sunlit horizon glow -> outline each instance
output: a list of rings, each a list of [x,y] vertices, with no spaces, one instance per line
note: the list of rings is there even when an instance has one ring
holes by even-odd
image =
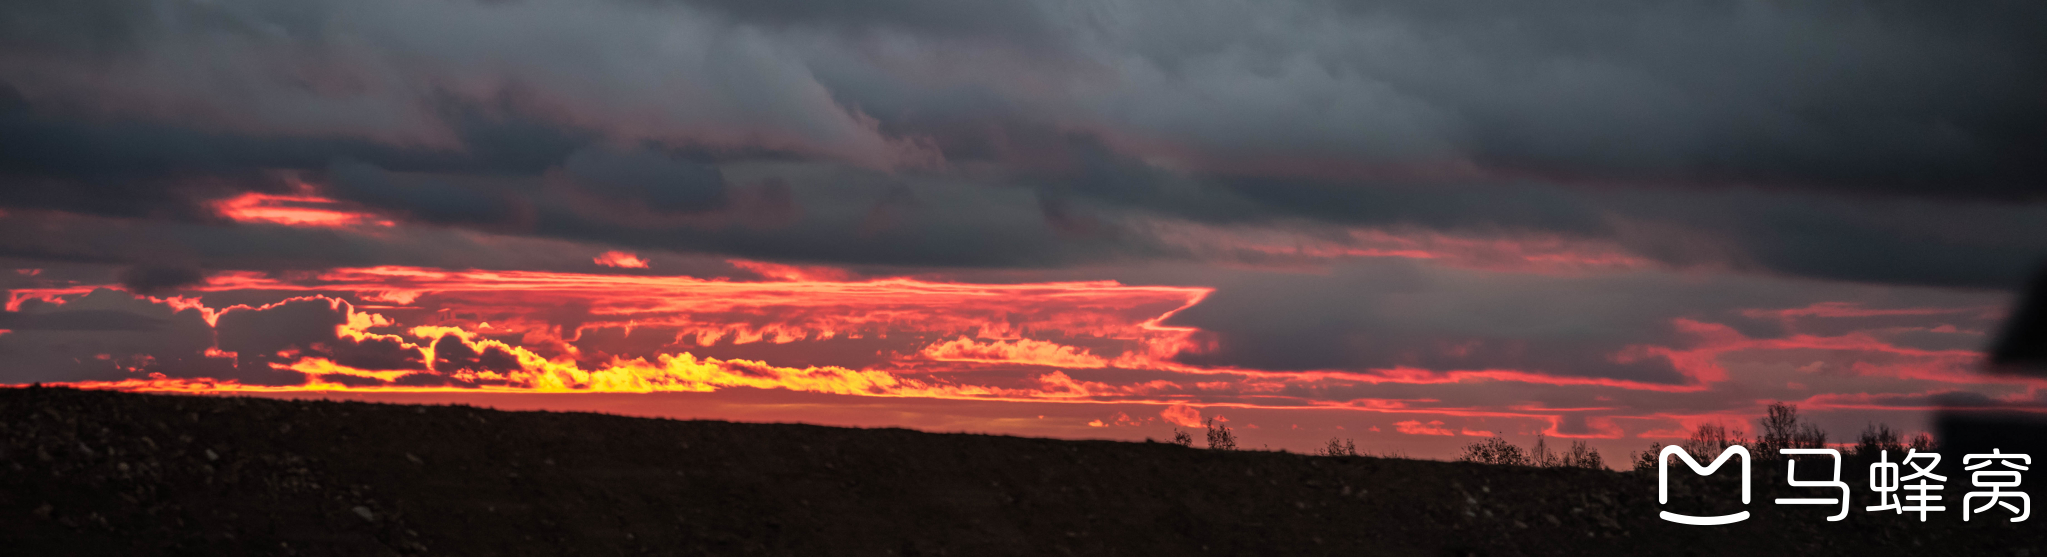
[[[1391,447],[1436,447],[1417,439],[1535,434],[1612,443],[1677,436],[1700,423],[1747,420],[1742,413],[1658,411],[1614,400],[1631,396],[1709,395],[1729,385],[1728,359],[1795,360],[1801,352],[1851,358],[1855,376],[1954,386],[1906,394],[1820,393],[1790,400],[1813,412],[1930,410],[1936,396],[2003,384],[2003,399],[2019,403],[2040,391],[2039,381],[1977,376],[1978,351],[1920,349],[1892,344],[1870,329],[1755,339],[1721,324],[1677,317],[1671,325],[1692,340],[1681,346],[1630,345],[1611,359],[1667,358],[1687,380],[1675,383],[1563,375],[1516,369],[1435,369],[1407,366],[1354,370],[1269,370],[1189,364],[1182,357],[1207,351],[1199,328],[1171,324],[1174,315],[1203,303],[1214,288],[1127,285],[1112,281],[986,284],[889,277],[854,280],[844,271],[735,261],[771,280],[521,271],[467,271],[385,266],[282,275],[220,271],[172,296],[139,296],[96,284],[11,291],[9,311],[58,311],[75,303],[124,299],[218,329],[261,314],[312,311],[332,323],[327,330],[267,353],[237,353],[218,342],[184,360],[187,372],[156,365],[155,355],[106,356],[125,377],[52,384],[138,392],[280,396],[440,396],[487,404],[490,395],[771,391],[886,399],[925,399],[977,404],[1054,403],[1088,417],[1063,428],[1036,424],[1011,431],[1073,437],[1156,435],[1159,427],[1187,427],[1193,416],[1213,416],[1262,433],[1269,428],[1242,417],[1294,413],[1314,425],[1305,435],[1297,422],[1282,431],[1284,447],[1308,449],[1310,435],[1357,436],[1335,424],[1362,423]],[[1799,307],[1744,310],[1743,314],[1778,319],[1996,314],[1982,307],[1876,309],[1828,301]],[[1500,384],[1595,395],[1569,406],[1456,402]],[[1402,396],[1332,396],[1376,386],[1418,390]],[[865,355],[831,362],[834,343],[861,343]],[[833,412],[811,409],[789,417],[831,424]],[[254,295],[274,301],[220,305],[209,298]],[[810,363],[784,366],[775,360],[791,356]],[[1567,418],[1582,424],[1576,432],[1559,429]]]
[[[35,22],[0,45],[0,384],[52,383],[118,390],[477,403],[510,407],[1137,440],[1215,421],[1241,430],[1245,448],[1315,449],[1334,436],[1416,456],[1446,457],[1477,436],[1570,438],[1594,443],[1613,461],[1704,423],[1751,421],[1773,402],[1790,402],[1842,440],[1875,423],[1924,432],[1934,410],[2043,412],[2047,378],[1985,371],[1984,352],[2047,251],[2047,165],[2040,162],[2043,3],[1633,3],[1446,7],[1435,1],[1214,3],[1132,0],[1102,6],[1028,0],[981,5],[699,2],[212,0],[207,2],[3,4],[0,20]]]

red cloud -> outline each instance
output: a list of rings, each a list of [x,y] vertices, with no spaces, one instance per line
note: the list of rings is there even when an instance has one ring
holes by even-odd
[[[1418,420],[1408,420],[1394,423],[1399,432],[1412,435],[1423,435],[1454,436],[1458,434],[1443,426],[1445,422],[1434,420],[1424,423]]]
[[[345,228],[366,225],[385,227],[395,226],[393,222],[324,197],[308,195],[277,195],[250,192],[234,197],[214,201],[210,206],[220,215],[236,222],[277,224],[288,226],[330,228]]]
[[[837,282],[851,280],[852,275],[844,270],[820,266],[798,266],[737,259],[730,259],[727,263],[769,279],[785,281],[818,281]]]
[[[937,361],[958,361],[996,363],[1011,363],[1069,368],[1102,368],[1108,365],[1107,361],[1084,350],[1051,342],[1028,339],[1020,339],[1012,341],[994,341],[983,343],[962,336],[950,341],[931,344],[918,353],[921,357]]]
[[[1161,417],[1169,423],[1179,426],[1193,428],[1203,427],[1200,412],[1193,408],[1183,404],[1175,404],[1161,411]]]
[[[649,267],[649,263],[633,253],[620,251],[607,251],[592,260],[596,263],[605,266],[619,268],[636,268],[643,269]]]

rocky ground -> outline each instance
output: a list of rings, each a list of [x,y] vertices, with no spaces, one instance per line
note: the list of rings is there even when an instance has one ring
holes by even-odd
[[[112,393],[50,388],[0,388],[0,547],[9,555],[155,554],[762,555],[1620,555],[1803,554],[2040,555],[2047,538],[2041,521],[1961,520],[1954,510],[1921,524],[1915,517],[1863,512],[1866,481],[1857,470],[1846,474],[1859,499],[1848,520],[1829,524],[1819,508],[1774,505],[1774,496],[1821,496],[1791,491],[1772,466],[1757,466],[1753,503],[1742,506],[1734,482],[1693,478],[1675,483],[1672,509],[1750,509],[1755,518],[1722,528],[1681,526],[1659,520],[1654,474],[1244,451],[1219,452],[1165,444],[1059,440],[798,425],[659,420],[576,413],[502,412],[475,408]],[[1950,474],[1949,505],[1968,486]]]

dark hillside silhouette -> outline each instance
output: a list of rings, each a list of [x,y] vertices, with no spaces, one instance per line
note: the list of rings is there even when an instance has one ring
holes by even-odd
[[[620,555],[1683,555],[1702,547],[1737,554],[1886,554],[1914,545],[1924,555],[2009,555],[2014,548],[2047,549],[2047,532],[2034,523],[1960,522],[1957,513],[1940,513],[1929,524],[1889,514],[1853,513],[1846,522],[1825,523],[1824,512],[1767,504],[1777,496],[1811,496],[1783,488],[1780,466],[1756,467],[1754,520],[1726,527],[1689,528],[1656,519],[1655,474],[1187,447],[1175,444],[1060,440],[801,425],[660,420],[577,413],[503,412],[458,406],[416,406],[13,388],[0,389],[0,547],[9,555]],[[1672,505],[1708,509],[1739,504],[1732,478],[1693,478],[1675,482]]]

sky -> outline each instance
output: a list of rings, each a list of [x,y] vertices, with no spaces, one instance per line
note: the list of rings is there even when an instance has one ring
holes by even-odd
[[[1874,421],[1921,432],[1934,409],[2047,411],[2047,378],[1983,372],[1984,351],[2047,250],[2047,8],[2039,2],[1323,1],[645,0],[18,0],[0,9],[0,383],[466,405],[1141,441],[1220,421],[1247,447],[1309,451],[1336,437],[1367,451],[1444,459],[1484,436],[1590,442],[1612,462],[1704,423],[1751,423],[1770,402],[1791,402],[1842,442]]]

